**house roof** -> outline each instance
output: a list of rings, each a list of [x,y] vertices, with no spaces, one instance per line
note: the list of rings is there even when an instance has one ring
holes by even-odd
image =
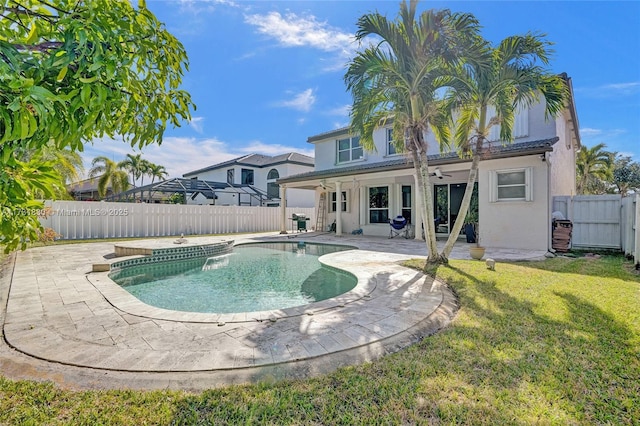
[[[313,179],[346,176],[377,172],[407,169],[413,167],[413,161],[407,157],[380,162],[360,164],[352,166],[302,173],[276,180],[278,184],[285,183],[300,182]],[[490,146],[487,153],[492,159],[514,157],[537,154],[552,151],[552,147],[560,139],[557,137],[552,138],[526,142],[514,143],[506,145],[496,144]],[[429,164],[433,166],[458,163],[471,162],[471,158],[462,158],[455,152],[445,153],[427,156]]]
[[[351,134],[351,128],[348,126],[343,127],[308,137],[307,142],[312,143],[323,140],[329,138],[345,135]]]
[[[101,176],[95,176],[97,177],[90,178],[80,181],[71,183],[67,186],[67,190],[77,193],[90,192],[98,192],[98,182]],[[108,190],[112,186],[108,185]]]
[[[182,175],[185,177],[193,176],[204,172],[226,168],[230,166],[238,165],[257,168],[272,167],[279,164],[295,164],[307,166],[314,166],[314,158],[295,152],[291,152],[275,156],[270,156],[258,154],[251,154],[243,156],[224,162],[216,164],[200,169],[188,172]]]
[[[575,104],[573,90],[572,81],[565,71],[559,75],[564,79],[569,91],[568,107],[570,116],[570,125],[571,123],[577,146],[577,150],[581,148],[581,140],[579,132],[579,124]]]

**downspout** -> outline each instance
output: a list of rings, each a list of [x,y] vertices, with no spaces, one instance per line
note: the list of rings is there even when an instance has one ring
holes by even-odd
[[[552,207],[551,181],[551,165],[550,156],[547,156],[547,152],[543,152],[543,161],[545,161],[547,165],[547,248],[548,252],[554,253],[554,250],[552,246]]]

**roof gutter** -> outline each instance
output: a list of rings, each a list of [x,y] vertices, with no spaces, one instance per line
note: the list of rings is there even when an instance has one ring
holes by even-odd
[[[316,179],[359,175],[383,172],[409,169],[413,167],[413,160],[407,159],[406,161],[391,165],[379,167],[364,167],[360,169],[346,168],[342,169],[330,169],[300,174],[282,178],[277,180],[276,183],[281,184],[300,182]],[[470,158],[450,157],[429,159],[429,166],[437,166],[453,164],[468,163],[472,162]],[[531,147],[517,151],[518,156],[535,155],[553,151],[553,144],[558,140],[556,139],[544,146],[535,147]],[[498,151],[491,154],[490,159],[497,159],[514,157],[514,151]]]

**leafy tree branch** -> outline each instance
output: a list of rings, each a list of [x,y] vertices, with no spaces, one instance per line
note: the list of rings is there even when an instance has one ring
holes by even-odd
[[[52,1],[30,0],[4,0],[0,8],[0,161],[3,167],[0,173],[0,192],[11,196],[0,198],[3,211],[2,223],[13,221],[4,212],[34,202],[34,181],[26,178],[21,181],[22,195],[14,197],[11,192],[17,189],[8,183],[16,176],[49,176],[51,181],[44,180],[51,190],[43,193],[54,194],[55,176],[47,170],[32,168],[25,175],[26,163],[15,160],[16,153],[22,150],[39,150],[46,146],[80,152],[86,143],[98,138],[122,137],[133,146],[140,148],[151,143],[161,143],[167,126],[178,126],[185,120],[189,120],[194,106],[188,93],[180,88],[183,76],[189,68],[185,48],[144,5],[134,6],[128,0],[60,0]],[[15,242],[34,237],[38,222],[34,218],[15,239],[20,227],[10,226],[3,228],[0,240],[9,251],[19,245]]]

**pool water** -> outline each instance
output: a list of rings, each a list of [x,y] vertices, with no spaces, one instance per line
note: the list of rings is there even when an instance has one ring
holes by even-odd
[[[231,253],[209,258],[201,258],[128,267],[111,273],[109,277],[144,303],[161,308],[179,311],[213,313],[227,313],[272,310],[298,306],[331,298],[349,291],[355,287],[358,279],[352,274],[322,265],[317,258],[325,254],[353,249],[347,246],[293,242],[259,243],[236,246]]]

